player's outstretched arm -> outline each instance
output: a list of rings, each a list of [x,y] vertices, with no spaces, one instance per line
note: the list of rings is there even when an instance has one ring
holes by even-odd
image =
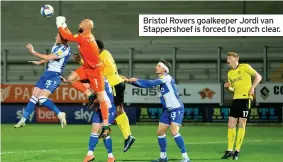
[[[152,80],[138,79],[137,81],[143,84],[150,86],[155,86],[163,84],[165,82],[161,79]]]
[[[39,61],[39,64],[44,64],[45,63],[49,61],[47,61],[42,59],[42,60]]]
[[[62,37],[67,40],[73,42],[81,43],[83,39],[83,36],[81,35],[77,35],[79,34],[73,35],[68,29],[68,28],[59,27],[58,30]]]
[[[59,59],[59,57],[57,55],[53,54],[51,54],[47,55],[36,52],[33,47],[29,42],[26,47],[29,49],[30,53],[37,57],[46,61]]]
[[[158,85],[160,85],[164,83],[165,82],[161,79],[151,80],[139,79],[135,78],[132,78],[128,79],[128,81],[129,82],[135,86],[137,86],[143,88],[152,88]]]
[[[131,82],[129,83],[137,87],[144,88],[154,88],[154,86],[150,86],[142,83],[138,81],[134,81],[136,82]]]
[[[47,62],[46,60],[41,60],[39,61],[27,61],[29,62],[36,65],[40,65]]]
[[[65,24],[66,18],[62,16],[58,16],[57,18],[56,16],[56,23],[58,30],[60,34],[63,38],[68,40],[69,41],[80,43],[82,42],[83,38],[83,36],[81,35],[73,35],[67,27],[67,26],[66,22]]]

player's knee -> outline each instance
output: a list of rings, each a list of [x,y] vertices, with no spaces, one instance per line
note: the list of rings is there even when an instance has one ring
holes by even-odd
[[[235,124],[233,122],[229,122],[228,124],[228,128],[235,128]]]
[[[165,131],[161,130],[157,130],[157,134],[158,136],[162,136],[165,135]]]
[[[238,120],[229,120],[228,123],[228,128],[235,128],[237,121]]]
[[[67,81],[72,84],[72,83],[76,83],[74,82],[78,81],[77,76],[73,74],[69,75],[71,76],[68,76]]]
[[[75,82],[75,80],[73,76],[68,76],[67,81],[71,84]]]
[[[241,128],[245,128],[247,126],[244,124],[239,124],[239,126],[237,127]]]
[[[116,112],[117,116],[118,116],[124,113],[124,111],[123,107],[119,106],[116,106],[116,108],[117,114]]]
[[[107,101],[106,100],[101,98],[97,98],[98,102],[101,104],[102,102],[102,104],[106,103],[107,105]]]
[[[178,134],[179,132],[180,131],[171,129],[171,133],[173,137],[174,136]]]
[[[97,94],[97,98],[99,102],[99,103],[106,102],[105,96],[104,93],[98,92]]]
[[[47,97],[43,96],[39,96],[39,101],[38,99],[39,103],[43,104],[41,103],[44,103],[47,99]]]
[[[246,120],[239,120],[239,122],[238,127],[241,128],[245,128],[246,126]]]
[[[95,127],[93,127],[91,131],[93,133],[97,134],[99,130],[99,128]]]
[[[86,87],[88,90],[90,88],[90,84],[88,83],[83,83],[84,87]]]
[[[33,92],[32,96],[36,98],[37,100],[39,97],[40,93],[36,92]]]
[[[36,87],[33,89],[32,97],[33,96],[38,99],[40,95],[41,91],[42,90]]]

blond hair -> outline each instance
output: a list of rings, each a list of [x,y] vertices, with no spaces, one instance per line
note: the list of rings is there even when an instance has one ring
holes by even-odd
[[[228,55],[229,56],[233,56],[237,58],[239,58],[239,54],[235,52],[228,52],[227,56]]]

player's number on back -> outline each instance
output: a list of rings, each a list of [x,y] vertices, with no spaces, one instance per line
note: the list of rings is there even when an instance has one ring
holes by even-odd
[[[172,112],[171,115],[172,120],[175,120],[176,116],[176,112]]]
[[[249,112],[250,111],[243,111],[243,117],[247,117]]]

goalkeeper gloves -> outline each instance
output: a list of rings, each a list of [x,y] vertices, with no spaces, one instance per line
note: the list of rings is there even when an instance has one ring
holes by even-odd
[[[63,16],[59,16],[57,17],[56,18],[56,22],[57,28],[62,27],[63,27],[64,30],[67,26],[66,22],[65,24],[66,18]]]

